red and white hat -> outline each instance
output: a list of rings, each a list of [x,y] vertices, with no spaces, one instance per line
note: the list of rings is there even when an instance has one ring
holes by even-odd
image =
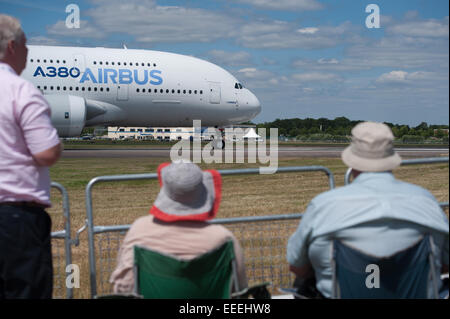
[[[149,213],[159,219],[167,222],[182,221],[203,221],[213,219],[216,215],[219,208],[221,197],[221,189],[222,183],[220,173],[215,170],[208,170],[202,171],[196,164],[188,162],[180,162],[176,163],[164,163],[158,166],[158,176],[161,189]]]

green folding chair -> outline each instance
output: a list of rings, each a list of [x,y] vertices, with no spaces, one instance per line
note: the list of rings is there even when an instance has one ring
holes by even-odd
[[[153,298],[160,299],[228,299],[233,297],[244,298],[256,292],[260,296],[267,296],[266,283],[250,288],[240,290],[237,274],[234,250],[232,241],[227,241],[221,246],[193,259],[185,260],[172,255],[165,254],[140,246],[134,246],[134,255],[135,293],[149,299]],[[232,294],[232,290],[238,292]]]

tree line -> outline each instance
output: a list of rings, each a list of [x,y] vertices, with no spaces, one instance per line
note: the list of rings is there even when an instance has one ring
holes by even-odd
[[[278,128],[278,132],[279,136],[293,139],[306,141],[323,140],[327,140],[347,142],[351,134],[351,129],[363,120],[354,121],[350,120],[345,117],[338,117],[333,120],[322,118],[317,119],[309,118],[302,119],[298,118],[286,119],[277,119],[274,121],[261,123],[256,125],[257,128],[266,128],[267,135],[270,128]],[[448,142],[448,125],[433,125],[423,122],[413,128],[408,125],[385,122],[391,129],[396,139],[405,142],[423,142],[429,140],[438,140],[444,142]]]

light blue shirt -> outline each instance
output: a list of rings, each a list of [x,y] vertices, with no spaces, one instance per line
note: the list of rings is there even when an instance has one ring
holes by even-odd
[[[300,267],[310,263],[314,268],[318,290],[326,297],[331,297],[332,275],[331,265],[332,241],[338,239],[350,246],[379,257],[388,256],[408,247],[415,243],[425,234],[431,234],[435,245],[436,269],[438,275],[442,264],[449,265],[449,222],[433,195],[425,189],[416,185],[396,180],[392,174],[388,172],[380,173],[362,173],[349,185],[320,194],[311,201],[295,233],[290,237],[287,247],[287,259],[290,265]]]

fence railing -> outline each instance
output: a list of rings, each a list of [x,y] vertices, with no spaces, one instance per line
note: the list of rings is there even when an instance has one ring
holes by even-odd
[[[95,185],[102,182],[158,179],[156,173],[148,174],[116,175],[96,177],[89,182],[85,189],[86,203],[86,224],[78,231],[75,239],[71,239],[70,210],[68,193],[61,184],[52,182],[51,187],[61,191],[64,220],[64,230],[52,232],[52,246],[58,250],[54,267],[55,281],[54,298],[63,298],[65,287],[65,298],[73,298],[73,288],[67,287],[66,280],[68,276],[67,265],[72,264],[72,255],[71,246],[79,243],[79,235],[86,227],[88,231],[88,240],[90,283],[91,297],[96,296],[98,284],[97,271],[96,240],[99,250],[100,285],[104,293],[110,292],[104,285],[115,266],[115,257],[122,240],[131,225],[101,226],[95,226],[92,198],[92,190]],[[285,253],[288,236],[294,232],[303,213],[293,213],[291,214],[215,219],[210,222],[214,224],[222,224],[232,231],[243,247],[245,255],[247,273],[250,284],[262,281],[271,281],[282,286],[289,286],[293,279],[293,275],[289,272],[285,257]],[[327,177],[330,190],[335,187],[335,181],[333,173],[327,168],[322,166],[279,167],[277,173],[302,172],[323,172]],[[449,157],[403,160],[401,165],[448,163]],[[259,168],[241,169],[219,170],[222,176],[244,174],[259,174]],[[348,169],[345,175],[345,185],[350,184],[352,170]],[[448,201],[439,203],[444,208],[449,206]],[[64,258],[59,251],[64,250]],[[102,247],[106,244],[107,248]]]
[[[62,202],[64,221],[64,230],[53,232],[51,233],[52,241],[52,247],[57,253],[53,255],[53,260],[56,261],[56,266],[54,263],[54,281],[60,283],[55,285],[54,284],[53,294],[53,298],[63,298],[63,294],[62,290],[66,287],[65,297],[69,299],[73,298],[73,288],[66,286],[66,278],[70,274],[66,272],[67,266],[72,264],[72,255],[71,246],[73,243],[71,239],[70,210],[70,206],[68,192],[61,184],[52,181],[51,187],[56,189],[62,194]],[[60,248],[58,243],[55,243],[55,240],[64,240],[64,257],[65,265],[60,265]]]
[[[411,159],[406,160],[402,160],[401,165],[402,166],[409,165],[430,164],[448,163],[449,161],[449,157],[435,157],[433,158]],[[345,177],[345,182],[344,180],[345,185],[347,185],[351,183],[351,176],[352,168],[348,168],[346,172]],[[442,208],[447,208],[449,207],[449,203],[448,201],[446,202],[441,202],[439,203]]]
[[[95,226],[93,218],[92,191],[94,185],[103,182],[139,180],[146,180],[157,179],[157,173],[152,173],[148,174],[114,175],[97,177],[91,180],[86,187],[85,195],[86,199],[86,207],[88,235],[90,280],[91,290],[91,297],[97,296],[97,280],[95,235],[99,233],[119,232],[123,234],[127,230],[126,226]],[[322,166],[295,166],[293,167],[282,167],[278,168],[277,173],[306,172],[324,172],[327,176],[330,189],[335,188],[335,182],[333,173],[327,168]],[[221,175],[259,174],[259,168],[251,168],[247,169],[241,169],[219,170]],[[101,256],[105,255],[108,270],[108,274],[112,268],[111,261],[111,250],[108,248],[101,251]],[[250,221],[260,222],[259,217],[247,217],[251,219],[244,219],[247,223]],[[100,241],[106,241],[109,245],[112,241],[109,236],[104,236]],[[278,219],[277,215],[268,217],[269,224]],[[245,248],[245,237],[235,236],[243,242],[242,244]],[[291,220],[284,215],[279,215],[282,221]],[[119,236],[112,240],[118,245],[121,240]],[[238,223],[242,223],[239,219],[234,221]],[[300,217],[291,217],[295,219]],[[270,267],[269,263],[265,263]]]

